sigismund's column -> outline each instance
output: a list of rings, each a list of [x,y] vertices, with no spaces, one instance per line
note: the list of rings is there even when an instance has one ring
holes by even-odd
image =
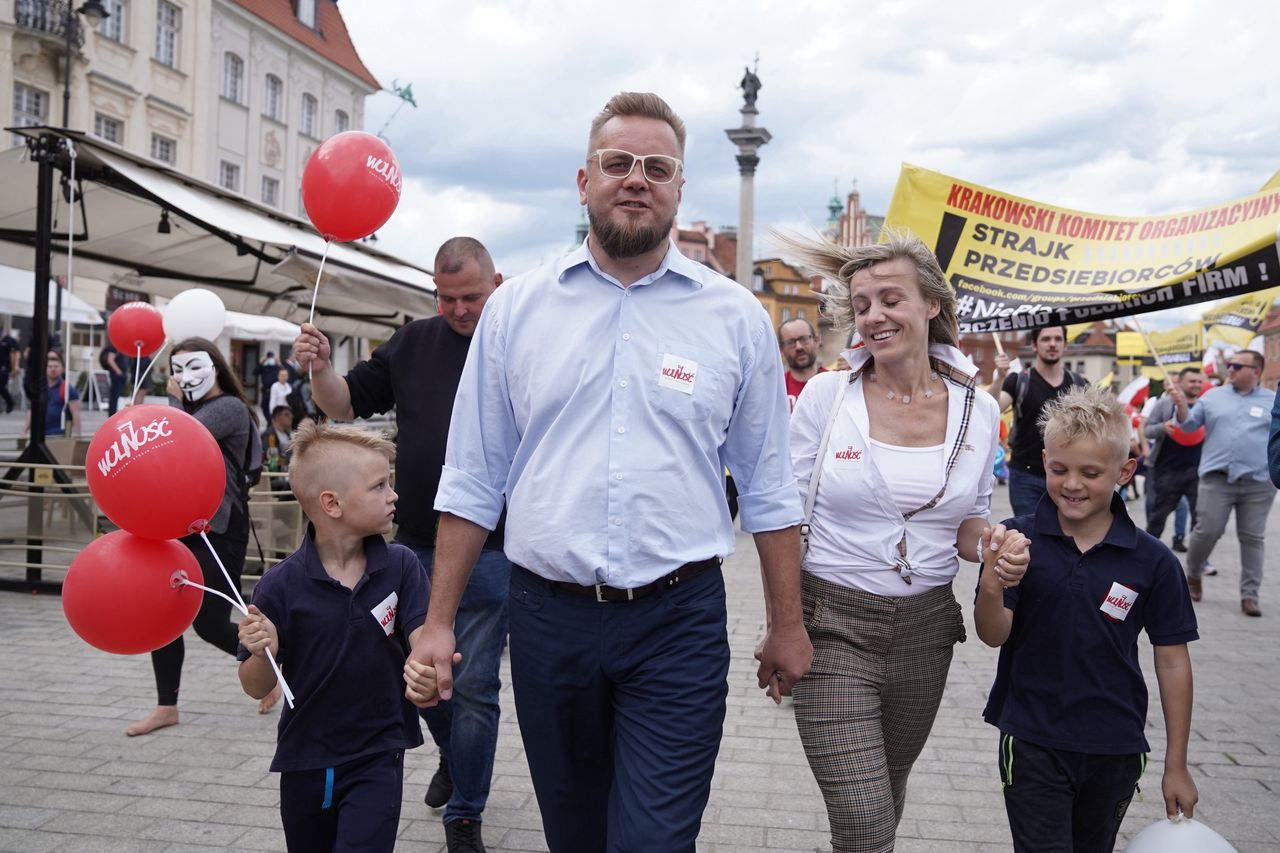
[[[738,149],[737,159],[740,175],[740,203],[735,270],[735,279],[745,287],[751,288],[753,271],[753,218],[754,200],[753,187],[755,170],[759,162],[758,148],[771,140],[771,135],[767,129],[755,126],[758,112],[755,106],[758,93],[762,85],[754,70],[747,68],[739,85],[744,94],[744,104],[740,111],[742,118],[742,126],[725,131],[729,139]]]

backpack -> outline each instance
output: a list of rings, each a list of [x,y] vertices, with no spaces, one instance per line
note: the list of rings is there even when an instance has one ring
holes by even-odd
[[[1017,374],[1017,386],[1015,398],[1013,403],[1014,417],[1009,436],[1009,443],[1012,448],[1018,427],[1025,417],[1024,402],[1029,388],[1031,367],[1028,367]],[[1064,370],[1065,375],[1064,381],[1068,391],[1074,387],[1081,387],[1090,384],[1082,375],[1069,370]]]

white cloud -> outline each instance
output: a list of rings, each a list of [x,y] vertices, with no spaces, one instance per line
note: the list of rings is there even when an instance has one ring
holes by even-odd
[[[1142,215],[1194,208],[1253,192],[1280,166],[1280,91],[1273,70],[1280,6],[1272,0],[1229,3],[1191,0],[1036,5],[1018,2],[848,4],[825,0],[725,4],[702,0],[655,0],[626,7],[575,0],[498,4],[368,0],[343,10],[358,50],[378,79],[413,83],[420,110],[403,109],[387,132],[407,175],[419,185],[384,231],[418,261],[446,237],[468,229],[490,245],[510,273],[568,246],[579,214],[573,180],[583,154],[588,121],[611,94],[625,88],[659,91],[689,124],[688,176],[681,221],[737,222],[737,166],[723,129],[738,125],[742,68],[760,50],[760,121],[774,137],[763,149],[755,187],[757,240],[771,227],[823,222],[834,179],[844,193],[856,177],[866,208],[885,211],[902,161],[907,161],[1045,202],[1115,215]],[[397,103],[383,94],[369,101],[367,126],[376,130]]]

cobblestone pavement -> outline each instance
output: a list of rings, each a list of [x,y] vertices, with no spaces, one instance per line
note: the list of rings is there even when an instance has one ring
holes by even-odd
[[[230,850],[283,850],[276,779],[267,772],[277,716],[258,716],[240,690],[231,660],[189,634],[180,725],[136,740],[124,737],[123,727],[153,706],[154,689],[147,657],[114,657],[79,642],[65,624],[57,597],[0,592],[0,616],[7,652],[0,664],[0,851],[129,851],[133,853]],[[1280,595],[1266,596],[1280,584],[1280,513],[1279,508],[1271,514],[1269,568],[1262,620],[1242,617],[1235,592],[1239,569],[1233,526],[1213,557],[1222,574],[1206,579],[1205,599],[1198,607],[1202,640],[1191,645],[1197,688],[1190,756],[1202,800],[1196,814],[1244,851],[1280,851]],[[748,536],[726,564],[734,660],[726,730],[699,844],[700,851],[828,851],[825,810],[801,751],[790,706],[774,707],[755,687],[751,653],[762,625],[758,565]],[[979,717],[997,654],[976,640],[970,620],[970,640],[958,648],[938,722],[911,778],[898,851],[996,851],[1010,848],[996,772],[996,732]],[[491,851],[545,851],[509,689],[505,686],[499,749],[483,834]],[[409,755],[399,851],[443,851],[440,818],[421,803],[437,757],[430,744]],[[1148,726],[1153,758],[1123,830],[1124,841],[1163,814],[1159,788],[1165,737],[1148,649],[1143,651],[1152,697]],[[974,568],[964,563],[956,590],[969,611]],[[996,516],[1008,513],[1003,490],[997,490]]]

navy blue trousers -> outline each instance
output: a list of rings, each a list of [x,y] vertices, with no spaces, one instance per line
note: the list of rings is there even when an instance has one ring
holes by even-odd
[[[403,789],[403,750],[396,750],[365,757],[329,768],[280,773],[281,815],[288,852],[299,853],[385,853],[395,847]]]
[[[509,603],[511,666],[517,716],[550,851],[564,853],[693,853],[708,796],[725,717],[729,655],[723,578],[719,571],[706,572],[675,587],[632,602],[606,603],[558,589],[520,569],[514,569]]]

